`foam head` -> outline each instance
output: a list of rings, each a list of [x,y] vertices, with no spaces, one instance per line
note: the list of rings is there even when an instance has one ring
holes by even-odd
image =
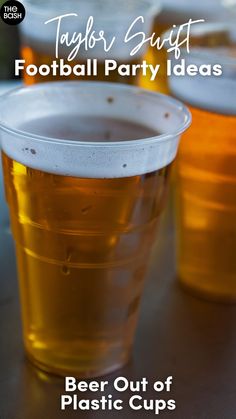
[[[0,104],[2,149],[11,158],[29,167],[51,173],[88,178],[113,178],[134,176],[152,172],[168,165],[175,158],[181,133],[189,126],[191,117],[187,109],[179,102],[169,97],[137,88],[118,84],[87,82],[55,82],[53,83],[44,83],[30,87],[17,89],[3,96]],[[96,138],[97,141],[89,141],[88,131],[86,140],[78,134],[78,138],[65,133],[63,139],[48,135],[42,130],[42,135],[31,131],[30,127],[35,126],[35,121],[44,119],[48,121],[63,118],[67,120],[88,121],[89,131],[89,119],[94,120],[115,119],[145,127],[156,134],[149,138],[127,139],[123,130],[122,138],[115,137],[115,141]]]
[[[207,68],[211,68],[211,75],[207,75],[200,74],[192,76],[187,74],[184,76],[177,76],[173,74],[169,79],[171,92],[178,98],[191,105],[199,108],[222,114],[236,115],[236,30],[234,25],[228,24],[215,23],[205,24],[205,23],[194,26],[191,31],[190,54],[183,48],[181,52],[181,56],[177,61],[172,53],[169,57],[172,61],[172,65],[179,65],[184,58],[186,67],[193,64],[199,69],[202,67],[206,74]],[[222,67],[222,75],[215,75],[213,72],[215,64]],[[168,36],[168,33],[163,36]]]

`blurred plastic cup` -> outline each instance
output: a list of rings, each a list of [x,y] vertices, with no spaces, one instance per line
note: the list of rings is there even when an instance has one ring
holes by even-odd
[[[193,65],[200,70],[194,77],[187,74],[184,78],[174,75],[170,76],[170,87],[172,95],[182,100],[191,107],[193,118],[192,127],[183,139],[176,164],[177,212],[177,234],[178,272],[179,280],[184,287],[196,294],[208,299],[226,302],[236,302],[236,260],[235,256],[236,242],[236,131],[236,30],[234,24],[213,23],[198,25],[192,29],[190,53],[183,49],[179,61],[170,54],[172,65],[180,64],[183,58],[186,66]]]
[[[154,29],[155,33],[160,35],[162,34],[174,25],[180,25],[188,22],[189,19],[196,20],[203,19],[207,22],[228,22],[232,21],[236,24],[235,0],[202,0],[198,1],[192,0],[163,0],[161,13],[155,18]],[[167,55],[165,49],[158,51],[154,48],[149,48],[146,55],[147,62],[154,65],[161,64],[160,70],[155,81],[150,81],[149,77],[140,77],[140,86],[152,90],[168,94],[170,93],[166,67]]]
[[[97,42],[92,49],[87,50],[82,46],[74,60],[68,63],[72,65],[80,64],[87,65],[87,59],[97,59],[97,75],[93,77],[92,75],[78,76],[80,80],[82,79],[119,82],[133,84],[137,83],[137,77],[133,76],[120,76],[116,70],[112,71],[109,76],[104,76],[104,60],[109,59],[116,60],[118,65],[123,64],[139,64],[147,50],[145,46],[133,57],[129,55],[137,40],[134,39],[127,43],[124,42],[125,36],[130,26],[138,16],[143,16],[144,22],[138,21],[135,25],[134,29],[131,33],[139,32],[141,31],[148,35],[150,33],[153,26],[154,19],[160,10],[160,6],[159,1],[147,0],[120,0],[111,2],[110,0],[84,0],[59,2],[58,0],[37,2],[33,0],[25,1],[26,12],[26,17],[20,26],[21,40],[21,49],[22,57],[25,61],[27,65],[34,64],[38,66],[45,64],[50,65],[55,58],[56,32],[58,20],[45,25],[45,21],[47,21],[58,16],[69,14],[75,14],[78,16],[68,16],[63,18],[60,23],[60,33],[68,33],[70,40],[74,33],[82,32],[83,37],[86,31],[87,21],[91,15],[94,19],[93,26],[89,33],[90,34],[94,29],[96,38],[99,38],[99,31],[104,31],[104,35],[107,41],[107,45],[111,42],[112,38],[117,37],[110,51],[104,52],[104,42]],[[35,75],[34,77],[28,75],[24,71],[24,79],[26,84],[32,84],[43,81],[51,81],[61,79],[64,77],[59,77]],[[65,47],[63,44],[59,49],[59,58],[64,59],[67,63],[67,58],[73,47]],[[73,74],[65,79],[76,78]]]

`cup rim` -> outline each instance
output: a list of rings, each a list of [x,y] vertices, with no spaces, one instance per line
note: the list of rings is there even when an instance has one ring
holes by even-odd
[[[214,33],[214,31],[228,31],[228,33],[234,31],[236,35],[235,25],[231,22],[203,22],[205,23],[200,23],[196,26],[192,28],[192,35],[204,35]],[[220,60],[220,63],[224,65],[236,65],[236,58],[232,57],[228,57],[224,54],[220,55],[215,52],[213,47],[211,50],[211,56],[207,55],[208,61],[215,62],[216,59]],[[188,55],[194,57],[195,59],[200,58],[205,58],[204,51],[205,47],[199,46],[201,47],[195,47],[191,49]],[[163,40],[168,38],[173,28],[170,28],[162,34],[161,38],[163,42]],[[174,29],[176,32],[181,25],[179,25]],[[167,50],[167,46],[164,46],[165,50]],[[186,49],[182,48],[180,49],[184,51]],[[183,33],[186,33],[186,29],[185,29]],[[191,33],[190,38],[191,40]]]
[[[161,12],[163,8],[160,0],[138,0],[134,0],[134,4],[137,4],[137,1],[141,2],[145,7],[145,3],[148,6],[143,14],[143,15],[148,16],[155,16]],[[30,6],[31,10],[31,13],[35,13],[37,15],[43,16],[47,16],[47,12],[57,12],[56,5],[59,4],[55,2],[55,7],[50,7],[45,10],[40,3],[34,4],[28,0],[23,0],[24,7]],[[110,14],[107,16],[99,15],[99,22],[111,22],[117,21],[117,19],[123,20],[124,16],[127,16],[127,9],[124,8],[123,12],[118,14],[119,15]],[[138,15],[139,11],[132,10],[131,16]],[[78,10],[80,3],[75,7],[75,11]]]
[[[103,147],[108,148],[131,147],[140,145],[160,143],[171,140],[182,134],[191,124],[192,119],[190,110],[180,101],[170,96],[134,86],[127,85],[119,83],[84,81],[58,81],[56,82],[46,82],[30,86],[17,87],[1,95],[0,100],[0,110],[2,106],[6,107],[8,98],[21,95],[31,91],[39,91],[48,87],[52,88],[69,89],[78,87],[82,85],[91,89],[98,88],[105,88],[122,91],[125,93],[139,97],[141,96],[154,102],[157,101],[161,101],[172,104],[176,111],[183,113],[183,122],[177,129],[161,134],[143,139],[131,140],[107,141],[90,141],[63,139],[36,134],[16,128],[12,127],[0,119],[0,130],[22,137],[33,140],[37,142],[49,143],[57,145],[70,145],[82,147],[93,147],[98,148]],[[133,120],[128,118],[126,119],[131,121]]]

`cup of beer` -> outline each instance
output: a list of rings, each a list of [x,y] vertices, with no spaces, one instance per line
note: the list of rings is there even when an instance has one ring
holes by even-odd
[[[156,230],[165,200],[171,164],[175,157],[182,132],[189,126],[191,117],[186,107],[174,99],[126,85],[95,82],[71,82],[42,83],[10,92],[1,98],[1,136],[6,195],[10,210],[11,224],[16,246],[22,310],[25,348],[30,359],[41,368],[47,371],[63,375],[71,374],[84,377],[97,376],[110,372],[120,367],[129,360],[131,351],[149,255],[156,238]]]
[[[235,223],[236,211],[236,104],[236,38],[235,25],[219,23],[215,24],[200,24],[192,29],[189,54],[184,49],[179,60],[175,61],[172,56],[172,64],[179,63],[181,67],[192,65],[192,71],[196,72],[195,76],[187,74],[183,77],[173,75],[170,79],[170,89],[174,96],[180,98],[190,106],[193,117],[192,127],[184,137],[180,148],[176,166],[177,208],[177,236],[178,274],[180,282],[185,288],[204,298],[225,302],[236,302],[236,261],[235,257],[236,243],[236,227]]]
[[[187,23],[190,19],[195,20],[203,19],[207,22],[213,22],[226,21],[232,19],[233,21],[232,8],[233,2],[224,2],[221,0],[206,0],[202,1],[188,0],[163,0],[161,12],[154,18],[154,32],[160,36],[174,26],[179,26]],[[154,65],[161,64],[160,70],[156,79],[152,81],[147,77],[141,77],[139,85],[141,87],[167,94],[171,93],[170,92],[167,74],[167,69],[166,65],[167,59],[167,54],[164,48],[158,51],[154,46],[147,49],[146,58],[148,62]]]
[[[34,74],[33,69],[30,74],[23,70],[24,82],[29,85],[44,81],[55,81],[59,79],[70,79],[118,82],[133,84],[137,84],[138,74],[134,75],[130,74],[122,75],[118,71],[120,64],[132,65],[141,63],[147,47],[146,43],[134,56],[130,54],[132,50],[141,40],[141,35],[134,35],[143,32],[147,38],[151,31],[154,19],[160,10],[159,0],[121,0],[114,2],[107,0],[80,0],[76,1],[72,0],[61,2],[57,0],[46,1],[26,0],[24,4],[26,9],[26,17],[20,25],[21,45],[21,54],[26,66],[35,65],[51,65],[54,60],[62,67],[61,61],[64,60],[63,75],[50,75]],[[72,68],[79,64],[84,67],[68,75],[68,63]],[[110,64],[109,71],[105,65],[105,60],[117,61]],[[125,40],[127,33],[130,39],[127,43]]]

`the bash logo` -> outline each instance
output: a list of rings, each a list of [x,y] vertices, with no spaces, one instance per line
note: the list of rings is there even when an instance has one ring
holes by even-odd
[[[8,0],[1,6],[0,13],[0,17],[2,18],[3,22],[9,25],[17,25],[22,22],[25,17],[25,8],[23,4],[16,0]]]

